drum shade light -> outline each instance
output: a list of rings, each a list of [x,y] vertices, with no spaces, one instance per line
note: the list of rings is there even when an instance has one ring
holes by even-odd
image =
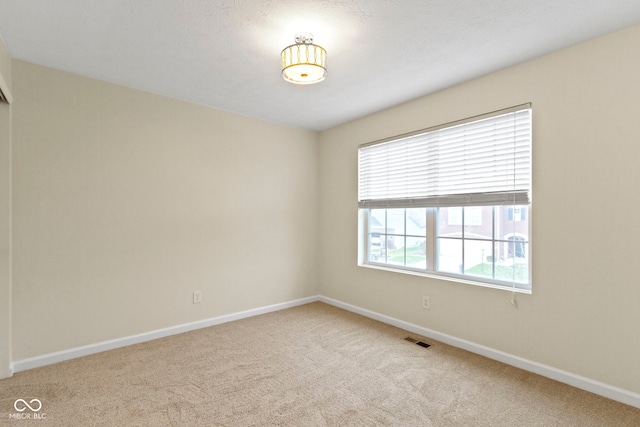
[[[281,54],[282,64],[282,75],[285,80],[295,84],[304,85],[318,83],[325,79],[327,74],[326,63],[326,50],[320,46],[313,44],[313,35],[309,33],[298,33],[295,38],[295,44],[289,46],[282,50]]]

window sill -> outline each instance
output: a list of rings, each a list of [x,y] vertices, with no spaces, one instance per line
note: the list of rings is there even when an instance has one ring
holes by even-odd
[[[449,275],[445,273],[430,273],[422,271],[403,268],[394,268],[386,265],[367,263],[359,263],[357,266],[378,270],[424,277],[472,285],[512,292],[516,292],[526,294],[532,294],[532,289],[526,289],[495,283],[487,282],[465,278],[453,275]]]

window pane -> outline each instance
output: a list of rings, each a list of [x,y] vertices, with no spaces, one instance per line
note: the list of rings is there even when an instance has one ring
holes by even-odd
[[[491,207],[471,206],[463,208],[464,215],[464,226],[481,226],[483,223],[483,217],[484,209],[488,208],[490,210],[493,208]],[[484,222],[486,223],[486,219]]]
[[[412,208],[410,209],[406,209],[406,234],[411,236],[415,236],[426,237],[426,208]],[[406,246],[409,246],[408,242]]]
[[[387,234],[397,234],[404,235],[405,231],[405,209],[387,209]]]
[[[417,268],[426,269],[427,264],[426,261],[426,238],[406,237],[406,266],[413,268]]]
[[[386,215],[386,209],[371,209],[369,219],[369,233],[385,233]]]
[[[511,237],[516,236],[523,238],[526,242],[529,240],[528,210],[528,206],[500,206],[496,208],[495,222],[496,236],[496,240],[507,240]]]
[[[518,283],[529,283],[528,258],[528,243],[515,243],[514,253],[523,255],[523,257],[505,257],[499,260],[497,260],[495,269],[496,273],[495,279],[511,282],[514,281]],[[503,253],[507,253],[511,242],[496,242],[496,247],[502,247]]]
[[[438,208],[437,220],[438,226],[437,235],[443,237],[462,237],[462,207],[449,207],[447,208]]]
[[[490,278],[493,278],[493,264],[492,241],[472,240],[464,240],[464,252],[465,274]]]
[[[446,221],[448,225],[462,225],[463,211],[463,207],[451,207],[449,208],[442,208],[443,214],[445,215]]]
[[[493,206],[484,206],[482,207],[464,207],[464,237],[468,238],[493,239]]]
[[[385,248],[384,244],[385,240],[385,235],[378,233],[370,233],[369,236],[368,257],[368,261],[373,262],[385,262]]]
[[[397,265],[405,265],[405,240],[404,236],[388,236],[387,263]]]
[[[523,237],[516,236],[510,236],[506,245],[507,249],[506,254],[507,252],[507,258],[525,259],[527,258],[526,243]]]
[[[386,216],[386,209],[371,209],[369,212],[369,227],[368,250],[368,261],[373,262],[379,262],[383,263],[386,262],[386,246],[385,248],[386,237],[384,234],[385,230]]]
[[[463,270],[462,255],[462,239],[456,239],[438,238],[438,270],[440,271],[460,274]]]

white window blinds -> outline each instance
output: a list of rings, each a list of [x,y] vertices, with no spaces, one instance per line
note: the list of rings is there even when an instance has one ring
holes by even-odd
[[[387,140],[361,145],[358,151],[358,203],[361,208],[474,206],[483,205],[524,205],[530,203],[531,178],[531,105],[527,104],[508,109],[404,135]]]

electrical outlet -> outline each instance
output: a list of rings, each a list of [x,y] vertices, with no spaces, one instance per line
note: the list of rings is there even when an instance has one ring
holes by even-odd
[[[201,303],[202,301],[202,292],[200,291],[193,291],[193,304]]]
[[[422,299],[422,308],[428,310],[431,308],[430,305],[430,297],[428,296],[423,296]]]

